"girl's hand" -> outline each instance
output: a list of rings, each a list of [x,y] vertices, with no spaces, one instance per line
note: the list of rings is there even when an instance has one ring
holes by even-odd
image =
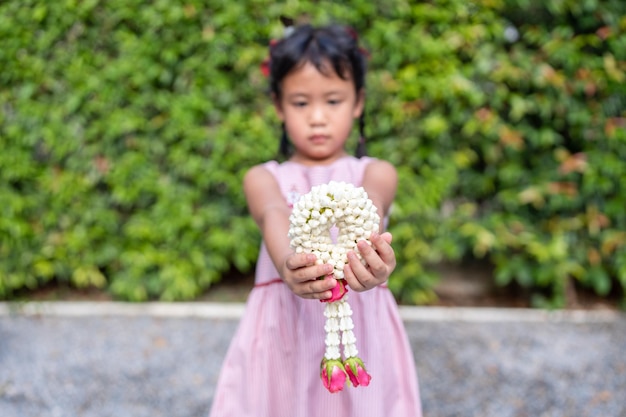
[[[316,256],[312,254],[299,254],[291,253],[285,260],[283,266],[281,275],[287,286],[297,295],[303,298],[310,299],[329,299],[332,295],[330,290],[336,286],[337,282],[332,274],[333,270],[332,266],[328,264],[316,264]],[[320,277],[325,277],[325,279],[317,279]]]
[[[395,252],[391,246],[392,236],[388,231],[380,235],[374,233],[370,238],[372,245],[368,245],[366,241],[360,241],[357,246],[363,258],[364,258],[368,266],[364,266],[353,251],[348,253],[348,263],[344,268],[345,278],[350,288],[358,292],[369,290],[387,281],[390,275],[395,268],[396,264]]]

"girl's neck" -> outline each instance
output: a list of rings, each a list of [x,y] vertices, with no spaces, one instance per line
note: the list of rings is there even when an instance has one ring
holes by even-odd
[[[345,151],[340,153],[324,158],[317,159],[308,157],[304,155],[296,153],[288,159],[292,162],[307,166],[323,166],[330,165],[339,160],[348,156],[349,156]]]

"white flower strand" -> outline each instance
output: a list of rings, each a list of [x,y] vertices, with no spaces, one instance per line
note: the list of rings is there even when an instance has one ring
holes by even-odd
[[[326,318],[326,323],[324,328],[326,332],[325,344],[326,348],[324,356],[327,360],[339,359],[341,357],[339,345],[343,345],[343,355],[345,359],[352,357],[356,357],[358,353],[356,346],[356,337],[353,332],[354,325],[351,317],[352,311],[350,306],[347,301],[347,295],[340,300],[333,302],[326,303],[324,314]],[[341,338],[338,336],[341,331]]]
[[[340,343],[339,333],[340,329],[338,308],[337,302],[330,302],[325,305],[324,314],[326,318],[326,322],[325,326],[326,336],[325,342],[326,348],[324,357],[328,360],[333,360],[340,359],[341,356],[339,347]]]
[[[344,347],[344,358],[356,357],[358,355],[358,351],[356,347],[356,337],[353,332],[354,325],[351,317],[352,315],[352,311],[350,306],[347,301],[348,296],[345,296],[337,302],[340,319],[339,327],[342,332],[342,340],[341,342]]]

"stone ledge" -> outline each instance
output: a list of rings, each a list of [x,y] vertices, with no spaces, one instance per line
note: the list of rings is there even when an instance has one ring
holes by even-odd
[[[245,303],[216,303],[194,302],[166,303],[159,302],[137,303],[111,302],[51,302],[0,302],[0,316],[62,316],[67,317],[112,316],[186,318],[239,319],[245,310]],[[613,310],[549,310],[517,308],[467,307],[424,307],[400,306],[399,309],[402,320],[412,322],[542,322],[600,323],[626,320],[626,313]]]

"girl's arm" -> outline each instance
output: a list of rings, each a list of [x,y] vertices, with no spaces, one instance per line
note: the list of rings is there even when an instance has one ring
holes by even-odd
[[[302,298],[325,299],[332,297],[330,291],[336,284],[336,280],[332,278],[321,280],[316,278],[332,273],[333,269],[329,264],[315,265],[316,257],[312,254],[296,254],[290,246],[290,240],[288,236],[290,210],[284,198],[274,177],[262,166],[255,166],[246,173],[243,184],[249,210],[253,218],[259,227],[269,254],[280,276],[294,293]]]
[[[348,254],[349,261],[344,270],[345,277],[351,289],[358,291],[368,290],[386,282],[396,265],[395,253],[391,245],[392,237],[390,233],[384,231],[384,218],[388,213],[395,196],[398,181],[395,167],[386,161],[377,160],[370,163],[366,168],[362,185],[369,197],[377,208],[381,221],[380,228],[381,234],[373,234],[370,238],[372,245],[370,246],[364,241],[359,242],[357,246],[361,254],[367,262],[367,267],[361,263],[353,251]]]

